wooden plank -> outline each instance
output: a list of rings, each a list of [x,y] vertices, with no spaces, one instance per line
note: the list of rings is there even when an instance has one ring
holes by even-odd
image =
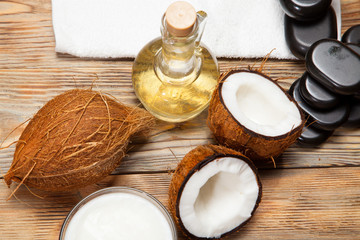
[[[227,239],[357,239],[360,235],[360,167],[346,168],[294,169],[262,170],[260,174],[263,185],[263,196],[262,201],[253,219],[238,233],[232,235]],[[156,197],[167,207],[167,191],[171,175],[164,173],[160,174],[138,174],[111,176],[97,185],[93,185],[73,193],[49,195],[44,199],[40,199],[32,195],[25,187],[21,187],[16,195],[18,199],[5,200],[12,190],[0,184],[0,202],[1,216],[0,227],[1,239],[39,239],[57,239],[63,220],[67,214],[76,203],[89,194],[104,187],[115,186],[125,186],[134,187],[148,192]],[[180,239],[186,239],[180,234]]]
[[[176,168],[177,163],[185,154],[198,145],[210,143],[215,143],[210,132],[207,128],[205,118],[206,113],[203,113],[200,117],[192,121],[182,124],[170,124],[161,122],[148,139],[140,138],[136,139],[132,142],[128,156],[124,159],[115,173],[135,173],[151,171],[168,171]],[[360,129],[356,130],[338,129],[334,134],[326,143],[314,148],[306,148],[296,144],[290,147],[276,162],[277,168],[323,167],[336,166],[360,166]],[[0,168],[4,174],[10,166],[14,150],[14,146],[9,147],[11,148],[0,151]],[[10,138],[4,145],[9,144],[13,140],[15,141],[20,134],[23,127],[16,131],[15,136]],[[16,127],[16,121],[12,118],[6,120],[10,130]],[[272,168],[273,164],[262,165],[263,168]],[[0,134],[3,137],[6,132],[3,130],[4,135]]]
[[[199,117],[186,123],[180,124],[171,124],[163,122],[159,122],[158,126],[150,135],[149,139],[139,138],[133,140],[127,157],[124,159],[115,173],[137,173],[151,171],[166,171],[175,169],[178,161],[182,159],[185,154],[198,145],[210,143],[216,143],[206,125],[206,112]],[[295,144],[285,151],[285,152],[276,162],[276,168],[283,168],[321,167],[338,166],[360,166],[360,130],[338,129],[328,141],[318,147],[306,148],[300,145]],[[9,169],[12,160],[14,149],[14,145],[8,149],[0,150],[0,168],[4,174]],[[0,140],[4,136],[19,123],[25,121],[20,117],[16,118],[12,115],[8,116],[0,114],[4,122],[8,124],[8,128],[0,128]],[[4,144],[5,145],[9,144],[17,139],[24,127],[20,127]],[[273,168],[272,162],[268,164],[259,166],[262,168]]]

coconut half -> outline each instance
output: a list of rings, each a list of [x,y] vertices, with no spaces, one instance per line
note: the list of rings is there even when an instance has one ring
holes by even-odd
[[[215,90],[209,107],[208,124],[216,139],[219,143],[242,152],[251,159],[254,160],[274,158],[278,156],[295,141],[300,136],[304,123],[304,116],[296,103],[277,83],[267,76],[259,72],[248,70],[231,70],[221,76],[217,89]]]
[[[235,231],[248,222],[254,213],[261,199],[262,191],[261,183],[255,166],[249,159],[240,153],[222,146],[208,145],[200,146],[189,152],[179,164],[172,178],[169,190],[169,201],[170,209],[180,228],[187,236],[193,239],[218,239]]]

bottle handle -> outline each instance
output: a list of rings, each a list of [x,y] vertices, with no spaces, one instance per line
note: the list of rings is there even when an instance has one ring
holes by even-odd
[[[198,35],[196,39],[195,40],[195,46],[196,48],[199,47],[202,36],[205,28],[207,17],[207,13],[203,11],[198,11],[197,14],[197,18],[199,26],[198,29]]]

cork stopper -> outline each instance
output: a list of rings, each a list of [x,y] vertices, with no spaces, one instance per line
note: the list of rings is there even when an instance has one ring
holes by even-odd
[[[197,16],[196,12],[193,6],[187,2],[183,1],[179,1],[172,3],[168,8],[165,14],[167,26],[168,31],[173,35],[179,37],[183,37],[188,35],[192,32],[194,24],[195,24]]]

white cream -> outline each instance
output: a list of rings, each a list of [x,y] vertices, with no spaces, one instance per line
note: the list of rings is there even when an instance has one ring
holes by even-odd
[[[146,199],[136,195],[128,193],[108,193],[95,198],[89,201],[77,211],[71,220],[66,230],[65,236],[65,240],[101,240],[113,239],[150,240],[172,240],[172,235],[171,226],[164,215],[155,204]]]

